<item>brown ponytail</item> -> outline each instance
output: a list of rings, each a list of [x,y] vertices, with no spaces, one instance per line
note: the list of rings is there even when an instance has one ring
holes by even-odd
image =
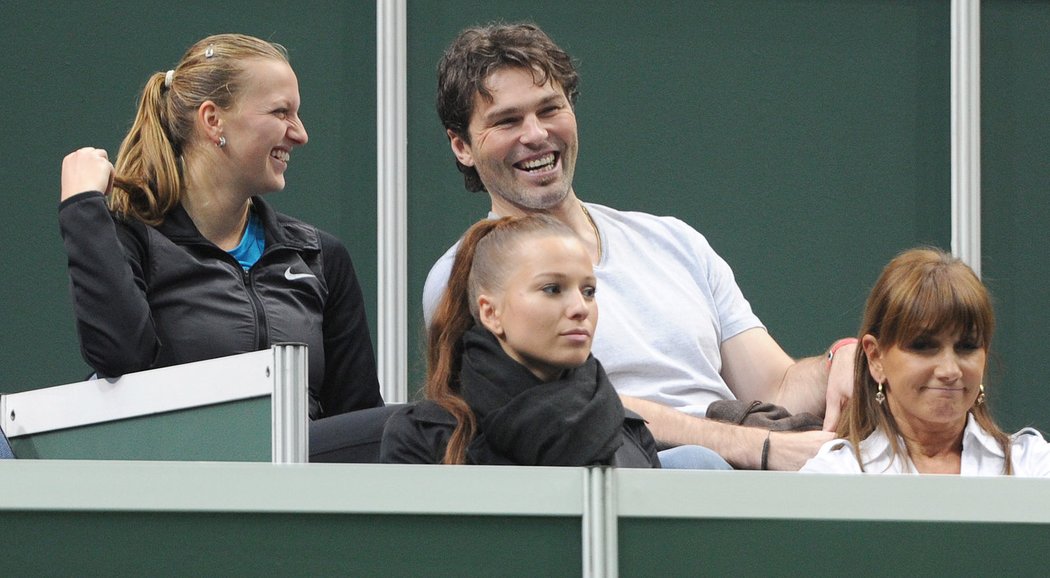
[[[116,175],[110,205],[113,210],[152,225],[158,225],[167,213],[179,203],[181,186],[177,154],[166,127],[164,95],[165,73],[153,73],[146,83],[133,124],[119,150],[115,167]]]
[[[477,297],[484,291],[499,291],[514,265],[516,252],[526,238],[540,234],[576,237],[572,229],[563,223],[547,215],[534,215],[523,217],[507,217],[496,220],[483,220],[472,226],[461,239],[451,270],[445,292],[437,307],[427,334],[427,379],[424,387],[425,397],[439,405],[453,415],[457,423],[448,443],[443,464],[461,464],[465,462],[467,447],[475,436],[477,424],[475,416],[460,394],[459,376],[463,354],[462,337],[477,321]]]

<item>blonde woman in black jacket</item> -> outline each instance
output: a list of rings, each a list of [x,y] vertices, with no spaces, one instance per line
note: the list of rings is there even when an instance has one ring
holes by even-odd
[[[292,150],[307,143],[308,134],[298,114],[300,102],[297,79],[282,46],[249,36],[226,34],[206,37],[192,46],[172,70],[154,73],[145,84],[135,120],[121,147],[113,167],[105,150],[83,147],[64,158],[59,221],[68,257],[72,297],[84,360],[100,375],[114,377],[131,372],[258,350],[286,340],[309,345],[309,416],[316,419],[383,405],[361,291],[347,250],[335,237],[273,210],[259,195],[283,190]]]

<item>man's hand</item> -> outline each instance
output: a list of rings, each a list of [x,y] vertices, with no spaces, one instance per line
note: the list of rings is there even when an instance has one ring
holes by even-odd
[[[823,444],[835,438],[834,433],[825,431],[809,431],[805,432],[769,432],[769,450],[767,460],[768,470],[797,471],[805,464],[807,460],[815,456]]]
[[[839,347],[834,353],[829,370],[826,394],[826,407],[823,430],[827,432],[832,432],[836,430],[841,413],[846,404],[853,394],[853,388],[855,361],[855,356],[857,349],[856,342]]]
[[[808,459],[814,457],[822,444],[835,438],[834,433],[822,431],[792,432],[769,432],[764,429],[733,424],[688,415],[670,407],[646,400],[621,395],[624,406],[639,414],[645,419],[652,434],[658,441],[670,446],[690,444],[704,446],[718,453],[736,469],[757,469],[761,467],[762,449],[768,435],[769,449],[766,466],[772,470],[798,470]]]

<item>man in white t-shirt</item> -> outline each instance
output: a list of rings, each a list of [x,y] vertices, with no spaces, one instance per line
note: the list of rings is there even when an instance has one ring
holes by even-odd
[[[767,332],[738,288],[729,265],[714,252],[702,235],[678,219],[617,210],[579,201],[571,185],[579,146],[574,108],[579,78],[570,57],[533,24],[500,24],[464,30],[448,48],[439,65],[438,110],[468,191],[487,191],[492,201],[490,217],[546,213],[568,223],[585,241],[595,264],[600,321],[592,348],[627,406],[644,417],[657,440],[667,446],[705,446],[736,468],[796,470],[830,438],[841,408],[851,389],[853,344],[838,348],[831,360],[828,355],[794,361]],[[773,432],[705,419],[708,404],[723,399],[758,400],[776,403],[792,411],[825,415],[825,431]],[[432,267],[424,291],[424,314],[428,322],[445,288],[455,249],[455,245]],[[660,456],[665,465],[690,467],[672,454]],[[719,467],[703,459],[693,467]]]

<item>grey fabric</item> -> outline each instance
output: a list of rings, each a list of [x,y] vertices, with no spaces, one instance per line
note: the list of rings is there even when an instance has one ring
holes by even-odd
[[[578,466],[610,463],[614,454],[624,442],[621,430],[625,413],[621,403],[599,362],[592,355],[579,367],[565,370],[562,376],[544,383],[527,368],[509,356],[494,335],[478,324],[463,335],[463,356],[460,374],[460,393],[477,418],[478,430],[467,449],[468,463],[486,464],[501,461],[491,454],[498,454],[512,463],[523,465]]]
[[[758,401],[726,400],[720,400],[710,404],[706,413],[707,418],[724,422],[776,431],[809,431],[822,429],[823,421],[822,417],[806,412],[793,415],[784,408],[775,404]]]

